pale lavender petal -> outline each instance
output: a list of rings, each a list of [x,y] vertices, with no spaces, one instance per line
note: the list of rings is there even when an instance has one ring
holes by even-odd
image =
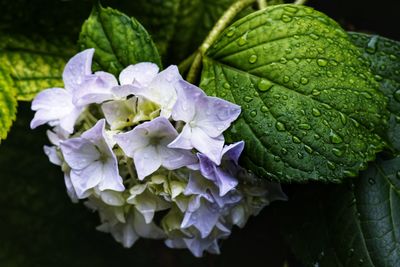
[[[52,89],[47,89],[39,93],[32,102],[31,110],[37,111],[30,125],[32,129],[33,129],[40,125],[56,120],[58,120],[70,114],[74,108],[74,106],[72,103],[72,97],[70,93],[64,89],[58,88],[50,88]]]
[[[139,180],[142,180],[147,176],[151,174],[157,170],[161,165],[161,159],[154,146],[148,146],[147,147],[140,149],[136,151],[133,158]]]
[[[176,121],[183,121],[188,122],[192,121],[196,113],[196,103],[198,99],[205,96],[204,92],[200,89],[193,85],[183,80],[176,83],[177,99],[172,111],[172,118]]]
[[[111,130],[119,129],[127,125],[127,121],[132,119],[136,112],[135,107],[136,109],[137,99],[135,96],[126,100],[115,100],[106,102],[101,105],[101,108],[104,114],[106,120],[110,126]]]
[[[196,156],[189,151],[181,149],[175,149],[169,148],[166,146],[158,146],[158,151],[162,160],[162,166],[163,166],[169,170],[174,170],[188,165],[192,165],[198,162]]]
[[[73,103],[78,106],[83,106],[94,103],[101,103],[107,100],[113,99],[114,97],[112,90],[115,86],[118,86],[118,82],[115,77],[111,74],[106,72],[99,71],[92,75],[87,77],[81,84],[79,88],[74,91],[73,96]]]
[[[87,49],[77,54],[69,60],[64,69],[63,76],[62,74],[66,90],[74,91],[79,88],[80,85],[86,77],[86,76],[91,74],[91,70],[92,58],[94,53],[94,49]]]
[[[115,96],[119,98],[124,98],[135,93],[135,87],[131,85],[123,85],[119,86],[116,86],[111,89],[111,93]]]
[[[191,149],[193,148],[193,146],[191,142],[192,131],[189,125],[185,125],[182,130],[182,132],[178,135],[176,139],[171,142],[168,146],[168,147],[172,148]]]
[[[73,133],[74,129],[74,126],[77,120],[81,114],[83,110],[83,108],[80,108],[74,107],[70,113],[66,116],[60,119],[59,126],[64,130],[69,133]]]
[[[60,147],[64,158],[68,165],[73,169],[80,170],[88,166],[100,158],[100,153],[93,144],[84,138],[79,137],[75,138],[69,139],[61,143]]]
[[[223,148],[224,143],[224,139],[223,135],[221,135],[215,138],[213,138],[208,135],[201,129],[197,128],[193,128],[192,131],[192,135],[191,140],[193,147],[205,155],[211,160],[218,165],[221,163],[222,150]]]
[[[55,146],[44,146],[44,151],[45,153],[48,157],[50,162],[56,165],[61,166],[62,162],[60,158],[57,153],[57,150]]]
[[[198,229],[200,233],[202,238],[204,238],[209,235],[216,224],[220,215],[220,212],[216,204],[205,202],[204,201],[196,211],[192,213],[190,212],[186,212],[183,220],[181,226],[182,228],[186,228],[192,226],[192,225]]]
[[[239,158],[244,148],[244,141],[240,141],[235,143],[224,147],[222,151],[223,159],[232,160],[237,166],[238,164]]]
[[[119,80],[121,85],[135,84],[140,86],[147,87],[150,83],[156,76],[159,70],[158,66],[156,64],[147,62],[143,62],[133,65],[131,65],[122,70],[119,76]]]
[[[219,98],[214,97],[204,96],[205,97],[200,97],[196,107],[196,119],[195,117],[196,125],[204,131],[211,137],[216,137],[222,134],[230,125],[239,116],[241,111],[240,106],[229,102]]]
[[[83,133],[82,133],[81,137],[97,145],[99,142],[104,140],[105,136],[105,119],[101,119],[91,128]]]
[[[102,179],[99,185],[99,188],[101,191],[105,190],[124,191],[125,189],[122,178],[119,174],[118,171],[118,166],[116,161],[112,158],[110,158],[110,159],[103,163],[103,166]]]
[[[66,186],[67,192],[67,193],[73,203],[78,203],[78,199],[77,194],[74,187],[73,186],[70,176],[68,173],[64,173],[64,181]]]
[[[141,129],[139,125],[132,130],[125,133],[115,135],[114,138],[118,145],[119,145],[126,155],[132,158],[134,156],[134,152],[139,149],[141,149],[145,147],[149,144],[148,131],[145,129]]]

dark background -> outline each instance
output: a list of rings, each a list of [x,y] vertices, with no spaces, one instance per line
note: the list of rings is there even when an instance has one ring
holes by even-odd
[[[301,266],[294,258],[280,233],[278,216],[273,204],[265,209],[258,217],[251,218],[244,229],[234,229],[232,236],[222,243],[222,254],[218,256],[209,255],[200,259],[195,258],[185,250],[174,250],[166,248],[161,241],[141,240],[130,249],[124,249],[108,234],[104,234],[94,230],[99,222],[97,214],[91,214],[82,204],[76,205],[72,204],[66,195],[61,171],[57,167],[50,164],[42,149],[43,145],[47,143],[44,126],[40,130],[30,131],[28,126],[33,114],[29,109],[29,103],[20,103],[18,117],[7,140],[0,145],[0,267],[27,267],[76,266],[95,267],[124,265],[135,266],[262,266],[278,267],[283,266],[285,261],[290,267]],[[399,20],[399,1],[391,0],[380,1],[342,0],[310,0],[307,4],[337,20],[346,30],[374,33],[400,41]],[[42,6],[47,1],[31,1],[22,8],[14,9],[24,1],[0,1],[0,25],[0,30],[18,29],[22,32],[31,29],[41,33],[63,34],[57,30],[59,25],[72,27],[69,33],[73,38],[79,30],[79,24],[71,23],[68,17],[81,22],[89,15],[91,4],[87,1],[53,1],[51,5],[59,10],[59,14],[48,12]],[[41,20],[30,21],[27,16],[33,10],[40,15]],[[47,20],[54,21],[54,28],[43,27]],[[286,185],[285,189],[289,195],[292,189]]]

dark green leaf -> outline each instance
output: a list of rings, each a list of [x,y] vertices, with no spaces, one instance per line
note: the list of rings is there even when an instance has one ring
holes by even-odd
[[[17,107],[17,103],[15,91],[13,86],[13,82],[8,72],[0,65],[0,141],[6,138],[13,121],[14,121],[16,117]]]
[[[317,261],[321,267],[332,266],[352,267],[357,266],[399,266],[400,260],[400,157],[389,160],[377,159],[366,171],[362,172],[359,180],[353,186],[338,186],[326,188],[319,187],[315,190],[305,189],[293,197],[288,204],[282,204],[276,210],[281,218],[284,233],[295,254],[308,266],[313,266]]]
[[[94,62],[98,64],[100,69],[115,74],[117,74],[126,66],[140,62],[154,62],[161,67],[161,62],[160,57],[154,44],[147,32],[140,23],[135,20],[116,10],[109,8],[103,8],[99,5],[95,5],[90,16],[83,25],[79,41],[81,49],[90,48],[95,48]]]
[[[367,59],[371,61],[371,69],[380,85],[380,90],[388,97],[389,101],[388,108],[391,113],[389,124],[389,128],[387,132],[387,139],[389,139],[393,147],[400,153],[400,71],[400,42],[395,41],[375,35],[370,35],[359,33],[350,33],[351,39],[355,45],[360,48]]]
[[[351,43],[346,33],[330,18],[308,7],[289,5],[278,5],[252,14],[236,22],[223,32],[220,37],[212,46],[204,58],[201,86],[208,94],[219,96],[242,106],[242,114],[226,136],[231,141],[244,140],[247,146],[242,160],[246,167],[263,177],[270,176],[283,182],[303,182],[309,180],[318,180],[338,182],[347,176],[355,176],[360,169],[365,168],[367,162],[375,158],[375,153],[383,149],[385,145],[377,133],[382,134],[387,124],[386,98],[376,89],[380,86],[375,80],[360,52]]]
[[[38,37],[34,38],[27,38],[23,36],[15,35],[12,36],[4,34],[0,36],[0,63],[9,73],[14,82],[13,85],[16,89],[17,99],[27,101],[32,100],[37,93],[44,89],[54,87],[63,87],[62,74],[65,65],[68,59],[76,53],[75,46],[65,40],[47,40]]]

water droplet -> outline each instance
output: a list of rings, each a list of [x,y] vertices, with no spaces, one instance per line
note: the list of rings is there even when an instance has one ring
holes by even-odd
[[[252,64],[256,62],[257,60],[257,55],[251,55],[248,60],[250,64],[251,63]]]
[[[248,32],[247,32],[242,36],[240,37],[238,41],[238,45],[241,46],[245,45],[247,42],[247,36]]]
[[[319,110],[315,108],[312,109],[312,114],[316,117],[317,117],[321,116],[321,114],[320,110]]]
[[[338,144],[343,142],[343,139],[337,134],[332,131],[330,133],[330,141],[335,144]]]
[[[320,94],[321,92],[315,89],[312,91],[312,95],[315,96],[321,95]]]
[[[229,28],[228,32],[226,34],[227,37],[232,37],[233,36],[235,32],[235,28],[233,27],[231,28]]]
[[[304,85],[308,83],[308,79],[304,77],[303,76],[300,80],[300,83]]]
[[[398,89],[398,91],[397,89],[393,95],[394,99],[399,102],[400,102],[400,89]]]
[[[280,63],[282,64],[286,64],[287,63],[287,59],[283,57],[281,58],[280,59]]]
[[[303,123],[304,124],[299,124],[298,126],[300,129],[307,130],[311,129],[311,126],[309,124]]]
[[[366,98],[367,99],[372,99],[372,97],[370,93],[366,92],[361,92],[360,94]]]
[[[286,155],[288,153],[287,149],[283,148],[282,147],[281,152],[282,154]]]
[[[318,59],[317,62],[318,65],[322,67],[327,66],[328,62],[327,60],[323,59]]]
[[[285,5],[284,10],[291,13],[296,13],[298,10],[298,8],[293,6],[286,6]]]
[[[392,60],[396,60],[397,58],[394,54],[390,54],[392,55],[389,55],[389,58]]]
[[[275,126],[278,131],[285,131],[286,129],[285,130],[285,125],[282,123],[278,121]]]
[[[332,148],[332,150],[333,154],[337,156],[337,157],[341,157],[343,155],[343,151],[337,148]]]
[[[225,89],[229,89],[230,88],[230,84],[226,82],[223,84],[223,86]]]
[[[248,103],[252,101],[254,99],[252,97],[246,96],[243,98],[244,101]]]
[[[301,141],[297,136],[293,136],[292,139],[293,142],[296,143],[301,143]]]
[[[268,108],[265,106],[263,106],[260,108],[261,112],[265,113],[268,112]]]
[[[270,81],[262,79],[258,82],[257,86],[259,90],[263,92],[268,90],[272,88],[273,84]]]
[[[339,115],[340,113],[340,118],[343,125],[346,125],[347,123],[347,119],[346,115],[340,112]]]
[[[307,153],[312,154],[313,153],[313,149],[309,146],[308,145],[304,145],[304,147]]]
[[[290,77],[285,75],[283,78],[283,82],[286,83],[288,83],[290,81]]]
[[[368,181],[368,182],[370,185],[374,185],[376,182],[373,178],[369,178]]]
[[[345,176],[350,177],[356,177],[357,175],[357,173],[351,170],[344,170],[343,173]]]
[[[318,40],[319,38],[319,36],[313,33],[309,35],[311,36],[310,37],[315,40]]]
[[[376,48],[377,42],[377,36],[373,36],[369,41],[366,48],[366,52],[372,54],[374,54],[376,52],[377,46]]]
[[[334,162],[327,161],[327,165],[329,169],[334,170],[336,168],[336,164],[332,163]]]
[[[314,134],[314,138],[317,140],[321,138],[320,137],[318,134]]]
[[[292,19],[293,18],[285,14],[284,13],[281,17],[281,20],[286,23],[290,22]]]
[[[255,117],[257,114],[257,112],[253,110],[253,111],[250,112],[250,115],[251,117]]]

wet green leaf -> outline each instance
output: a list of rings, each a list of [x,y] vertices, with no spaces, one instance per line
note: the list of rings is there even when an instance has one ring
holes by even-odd
[[[244,165],[262,177],[272,177],[282,182],[302,182],[312,180],[339,182],[346,176],[356,176],[358,171],[366,167],[366,163],[375,158],[375,153],[383,149],[385,145],[379,135],[383,133],[387,124],[386,98],[378,91],[379,85],[375,80],[360,52],[350,41],[348,35],[333,20],[309,7],[289,5],[278,5],[256,12],[234,23],[223,32],[220,37],[210,48],[203,61],[203,69],[200,86],[209,94],[219,96],[242,106],[242,114],[226,136],[229,141],[245,140],[246,144],[245,153],[242,159]]]
[[[395,266],[400,265],[400,245],[398,241],[400,237],[400,157],[389,160],[379,159],[375,162],[370,164],[369,168],[361,173],[359,180],[352,184],[330,187],[304,188],[291,198],[290,202],[276,207],[277,216],[281,217],[282,229],[294,253],[308,266],[315,266],[316,262],[320,267],[337,266],[343,267],[364,266],[368,267]]]
[[[126,66],[140,62],[154,62],[161,67],[161,62],[160,57],[156,48],[148,33],[139,22],[114,9],[108,8],[104,8],[99,5],[95,5],[90,16],[83,25],[79,40],[80,45],[82,50],[86,48],[95,48],[94,62],[98,64],[99,69],[115,74],[117,74]]]
[[[400,71],[400,42],[375,35],[371,35],[359,33],[350,33],[350,36],[353,43],[361,49],[364,55],[371,63],[370,67],[375,76],[376,80],[380,83],[380,89],[389,100],[388,108],[391,113],[389,124],[389,128],[387,132],[387,138],[390,142],[395,150],[400,154]]]
[[[2,34],[0,37],[0,63],[4,69],[8,71],[13,81],[13,85],[15,88],[18,100],[28,101],[32,100],[37,93],[44,89],[54,87],[63,87],[62,74],[65,65],[68,59],[76,53],[75,46],[66,40],[46,40],[39,37],[29,38],[19,35],[10,35]]]
[[[17,109],[17,105],[16,94],[13,86],[13,82],[8,72],[0,65],[0,141],[6,138],[10,128],[12,124],[16,117]]]

